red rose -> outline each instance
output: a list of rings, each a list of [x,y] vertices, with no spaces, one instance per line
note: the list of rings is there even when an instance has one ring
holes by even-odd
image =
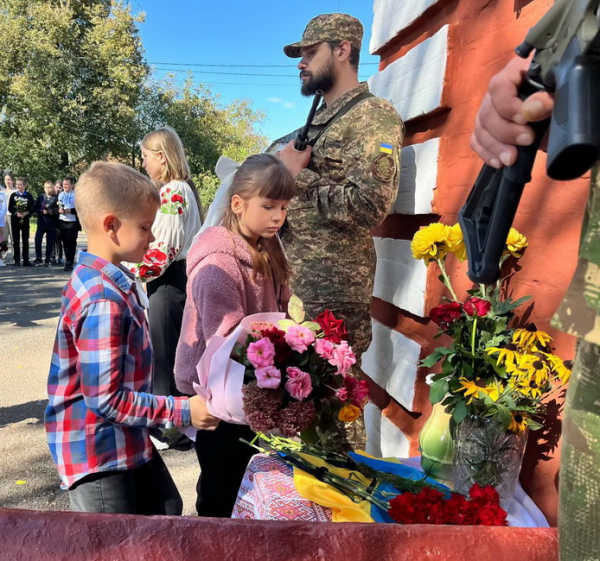
[[[463,305],[463,309],[469,316],[484,317],[489,313],[491,307],[491,303],[490,301],[475,297],[471,297],[466,300]]]
[[[338,344],[347,337],[348,333],[344,323],[344,320],[335,318],[330,310],[326,309],[315,318],[315,322],[319,324],[324,334],[325,338],[334,343]]]
[[[460,318],[462,311],[462,305],[458,302],[452,302],[452,303],[440,305],[431,310],[429,316],[436,324],[443,327],[448,324],[450,324]]]
[[[161,204],[166,204],[168,203],[167,199],[162,198],[164,199],[161,200]]]
[[[148,251],[144,257],[144,263],[152,265],[155,264],[161,265],[166,262],[167,256],[164,252],[157,248],[153,248]]]
[[[282,364],[292,356],[292,350],[285,340],[285,332],[275,327],[267,329],[261,329],[260,332],[261,336],[269,339],[273,344],[275,348],[275,358],[274,360],[276,364]]]
[[[182,214],[183,213],[183,209],[182,207],[178,207],[178,214]]]
[[[172,195],[171,200],[172,202],[176,202],[183,203],[184,201],[183,197],[179,194],[176,193]]]
[[[139,270],[139,273],[142,278],[148,278],[158,276],[160,273],[161,268],[157,265],[142,265]]]

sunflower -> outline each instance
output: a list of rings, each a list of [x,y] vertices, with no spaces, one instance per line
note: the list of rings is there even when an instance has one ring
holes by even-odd
[[[538,331],[536,326],[534,323],[530,323],[524,328],[516,329],[512,336],[512,340],[519,348],[526,350],[537,350],[537,344],[539,343],[540,347],[545,348],[552,339],[549,334],[543,331]]]
[[[491,347],[485,350],[488,355],[492,355],[498,353],[497,361],[498,365],[504,364],[508,372],[513,371],[516,367],[521,356],[515,344],[510,343],[504,347]]]
[[[528,425],[527,421],[528,417],[526,414],[518,412],[511,412],[512,419],[508,429],[509,430],[515,433],[522,433],[527,429]]]
[[[447,243],[449,227],[440,223],[433,223],[428,226],[421,229],[414,234],[411,244],[411,248],[412,254],[415,259],[422,259],[428,261],[434,259],[442,259],[445,255],[447,251]]]
[[[515,229],[511,227],[506,241],[506,246],[504,251],[504,255],[509,254],[514,257],[519,258],[522,256],[522,253],[518,253],[528,246],[527,238],[521,234]]]
[[[565,362],[557,356],[552,354],[543,353],[546,357],[551,366],[552,372],[559,378],[560,382],[564,384],[568,382],[571,374],[571,362],[569,361]]]
[[[536,355],[527,354],[523,356],[519,362],[519,368],[523,373],[524,377],[534,377],[538,386],[544,386],[549,380],[551,369],[551,365]]]
[[[449,252],[454,254],[461,263],[467,259],[467,254],[463,236],[459,223],[457,223],[448,228],[448,232],[446,245]]]

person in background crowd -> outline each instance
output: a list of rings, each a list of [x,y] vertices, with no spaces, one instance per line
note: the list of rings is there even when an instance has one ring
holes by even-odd
[[[62,242],[64,246],[65,262],[64,272],[72,272],[73,266],[75,259],[78,233],[81,227],[77,218],[77,214],[75,206],[75,192],[74,194],[75,180],[71,177],[67,177],[63,179],[63,192],[59,194],[58,198],[59,214],[59,225]]]
[[[15,192],[14,185],[14,178],[12,172],[6,171],[3,175],[3,180],[5,188],[5,193],[7,202],[7,206],[13,192]],[[11,212],[7,209],[5,223],[7,230],[7,236],[6,241],[10,248],[13,243],[12,231],[11,218]],[[13,258],[14,261],[14,255]]]
[[[17,191],[13,192],[10,197],[8,209],[11,214],[11,228],[13,236],[13,248],[14,266],[21,266],[21,254],[20,237],[22,242],[22,250],[23,266],[32,266],[29,257],[30,218],[34,208],[34,200],[32,195],[26,190],[27,186],[27,179],[19,176],[16,180]]]
[[[11,218],[7,217],[8,205],[9,200],[4,185],[0,185],[0,267],[5,266],[4,258],[8,250],[8,229],[7,222]]]
[[[141,148],[144,169],[159,191],[161,202],[153,228],[155,239],[142,262],[136,265],[133,270],[137,278],[146,284],[149,300],[149,319],[151,336],[155,357],[154,391],[166,395],[181,395],[177,390],[174,379],[175,356],[186,298],[186,258],[194,237],[200,231],[202,214],[200,201],[192,180],[190,170],[180,138],[172,128],[165,127],[149,133],[142,141]],[[190,448],[194,444],[182,434],[171,432],[163,435],[164,442],[156,444],[161,450],[169,446],[181,449]]]
[[[35,238],[35,249],[36,253],[35,266],[51,267],[51,257],[54,245],[55,236],[55,232],[58,226],[58,197],[54,192],[54,186],[51,180],[44,183],[44,194],[38,196],[35,204],[34,209],[38,216],[36,233]],[[42,262],[42,243],[44,235],[46,235],[46,243],[45,260]]]
[[[51,262],[52,264],[63,265],[64,267],[63,251],[63,247],[62,240],[59,227],[57,227],[55,234],[55,242],[52,255]],[[55,182],[54,187],[54,192],[58,199],[59,194],[63,191],[62,180],[60,179]]]

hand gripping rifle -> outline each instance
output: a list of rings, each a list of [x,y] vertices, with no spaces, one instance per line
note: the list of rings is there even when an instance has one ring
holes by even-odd
[[[317,90],[314,96],[313,102],[306,123],[302,129],[295,142],[294,148],[299,151],[304,151],[308,144],[308,133],[315,114],[320,103],[323,95],[323,91]]]
[[[532,145],[519,148],[516,164],[499,170],[484,164],[465,204],[459,213],[459,219],[467,250],[470,280],[478,283],[491,284],[499,278],[499,261],[525,185],[531,180],[531,173],[538,148],[546,131],[550,128],[547,158],[547,173],[552,179],[567,180],[578,178],[590,169],[600,155],[600,0],[557,0],[554,5],[528,33],[525,40],[515,51],[520,57],[527,58],[534,49],[534,56],[519,92],[520,99],[525,99],[537,91],[546,91],[554,94],[554,107],[551,119],[529,124],[535,132],[536,139]]]

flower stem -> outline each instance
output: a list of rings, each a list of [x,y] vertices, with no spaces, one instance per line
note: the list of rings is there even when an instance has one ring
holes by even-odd
[[[476,338],[477,322],[478,319],[476,315],[473,320],[473,326],[471,338],[471,342],[472,362],[472,367],[474,371],[475,351],[475,342]]]
[[[444,262],[441,258],[437,258],[437,262],[442,274],[444,281],[444,283],[449,290],[454,300],[458,302],[458,299],[451,285],[450,280],[445,270]]]

